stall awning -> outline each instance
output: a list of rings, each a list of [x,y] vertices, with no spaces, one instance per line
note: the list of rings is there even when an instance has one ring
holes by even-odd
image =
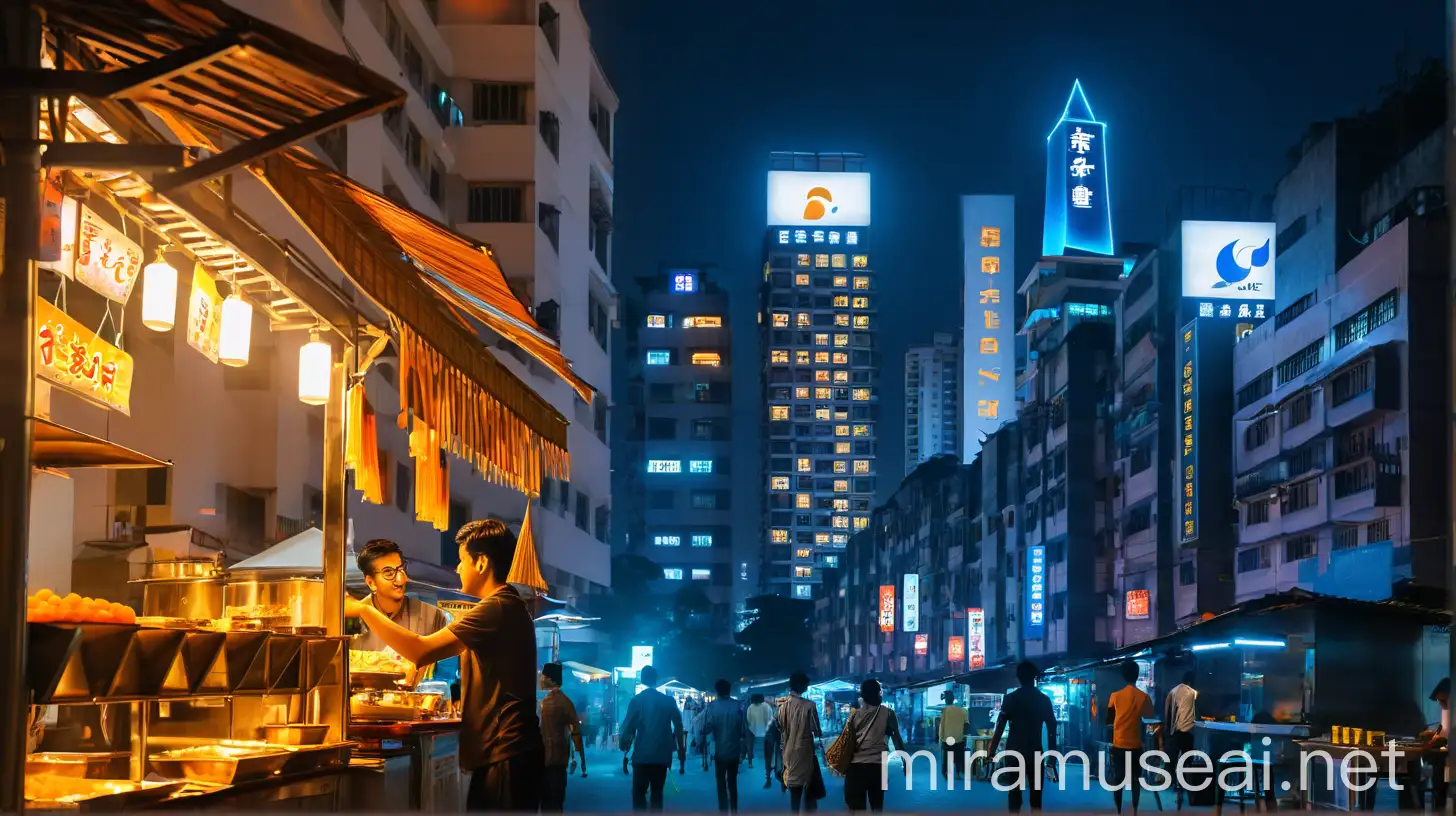
[[[45,419],[36,418],[33,422],[32,462],[35,467],[59,469],[83,468],[128,469],[170,467],[170,463]]]
[[[598,680],[605,680],[611,678],[611,674],[601,669],[587,665],[572,661],[566,661],[562,663],[563,668],[580,675],[585,675],[587,679],[583,681]]]

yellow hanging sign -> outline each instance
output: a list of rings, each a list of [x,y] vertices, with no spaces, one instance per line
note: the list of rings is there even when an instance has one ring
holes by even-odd
[[[34,365],[38,376],[91,400],[129,416],[129,400],[133,374],[133,360],[129,354],[100,339],[92,332],[45,300],[38,298],[36,302],[36,332],[34,342]]]

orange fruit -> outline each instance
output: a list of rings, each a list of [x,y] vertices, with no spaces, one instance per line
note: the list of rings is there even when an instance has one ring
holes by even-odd
[[[55,597],[55,593],[48,589],[43,588],[33,595],[39,601],[46,601],[51,598]]]
[[[77,605],[83,600],[81,596],[73,592],[67,595],[63,598],[63,602],[72,605]]]

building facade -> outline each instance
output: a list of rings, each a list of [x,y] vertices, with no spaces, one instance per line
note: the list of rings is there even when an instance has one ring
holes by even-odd
[[[907,351],[905,361],[905,474],[911,473],[922,462],[939,455],[961,456],[961,349],[954,335],[938,332],[930,345],[913,346]]]
[[[771,157],[764,279],[760,292],[760,319],[764,372],[762,456],[765,496],[760,582],[764,592],[812,599],[822,569],[836,566],[853,533],[868,528],[876,488],[878,424],[878,294],[873,262],[870,223],[870,174],[863,172],[864,157],[857,154],[783,154]]]

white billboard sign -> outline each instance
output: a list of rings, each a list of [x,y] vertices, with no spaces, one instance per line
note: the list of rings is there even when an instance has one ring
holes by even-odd
[[[1276,224],[1266,222],[1183,221],[1182,226],[1182,294],[1184,298],[1198,300],[1274,301],[1275,297],[1276,265]]]
[[[633,646],[632,653],[631,667],[634,672],[639,672],[644,668],[652,664],[654,656],[654,647],[650,646]]]
[[[859,172],[822,172],[770,171],[768,175],[768,208],[767,223],[771,226],[855,226],[866,227],[870,225],[870,174]]]
[[[903,607],[904,611],[904,626],[903,631],[912,633],[918,631],[919,616],[919,574],[906,574],[903,579],[904,595]]]

